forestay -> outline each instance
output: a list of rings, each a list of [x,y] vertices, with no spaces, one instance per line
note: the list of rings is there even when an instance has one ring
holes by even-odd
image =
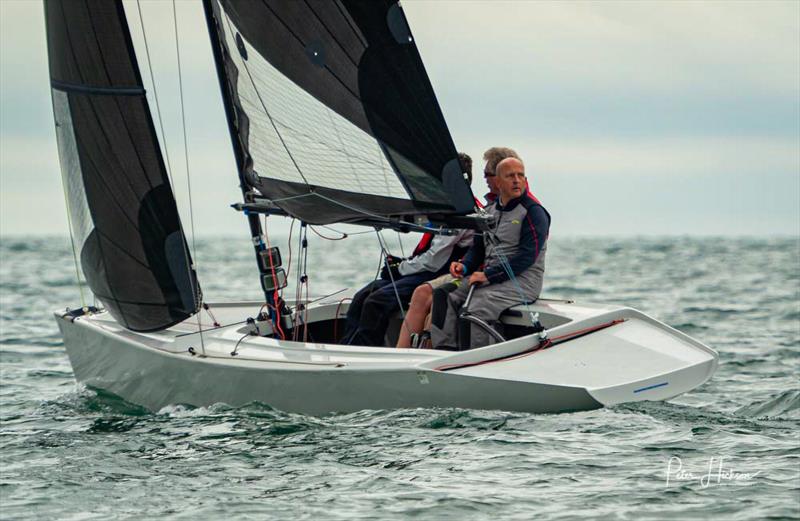
[[[45,0],[45,10],[52,95],[60,160],[75,243],[82,270],[93,293],[120,324],[132,330],[145,331],[162,329],[185,319],[200,309],[200,292],[150,114],[121,2],[104,0],[67,1]]]
[[[428,213],[463,214],[473,211],[474,199],[457,162],[457,153],[399,3],[389,0],[296,1],[292,0],[205,0],[225,96],[230,106],[229,117],[244,182],[292,216],[316,224],[363,219],[367,215],[387,217]]]

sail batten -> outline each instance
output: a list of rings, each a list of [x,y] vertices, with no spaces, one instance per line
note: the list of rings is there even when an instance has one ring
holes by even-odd
[[[458,164],[456,150],[400,6],[393,0],[334,0],[327,2],[306,2],[287,0],[205,0],[224,94],[233,110],[229,116],[243,179],[262,196],[273,201],[288,214],[315,224],[357,220],[366,216],[406,216],[433,212],[463,214],[473,211],[474,200]],[[326,197],[292,198],[298,194],[323,192]]]
[[[200,310],[201,295],[151,116],[121,0],[45,0],[45,9],[52,96],[60,161],[76,249],[84,276],[93,293],[120,324],[135,331],[159,331],[183,320]]]
[[[55,80],[51,80],[51,86],[55,89],[67,92],[74,92],[99,95],[138,96],[143,96],[147,93],[143,87],[110,87],[82,84],[76,84]]]

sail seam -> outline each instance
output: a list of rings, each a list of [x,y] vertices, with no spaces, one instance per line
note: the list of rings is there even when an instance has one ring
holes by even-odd
[[[297,42],[305,48],[305,45],[303,41],[289,26],[267,3],[262,0],[262,2],[267,9],[274,15],[275,19],[281,23],[287,31]],[[339,84],[356,99],[360,101],[359,95],[355,92],[331,69],[326,65],[323,66]]]
[[[363,35],[354,27],[353,28],[353,23],[349,15],[347,15],[342,11],[342,7],[339,0],[335,0],[334,4],[341,15],[356,37],[359,41],[366,49],[367,43],[364,39]]]
[[[100,42],[94,20],[90,20],[90,24],[96,45],[98,51],[102,59],[103,70],[109,83],[113,83],[112,77],[108,70],[107,60],[103,51],[103,46]],[[108,150],[112,152],[112,156],[117,160],[121,170],[125,170],[125,164],[112,149],[110,137],[103,124],[98,114],[94,103],[90,103],[99,127],[103,132],[103,137],[108,141],[109,145]],[[118,98],[113,98],[114,102],[119,113],[119,117],[132,145],[136,142],[129,126],[128,120],[125,116],[126,111],[123,107]],[[137,161],[141,168],[143,173],[148,172],[138,147],[134,147]],[[139,87],[144,94],[145,90],[141,81],[141,75],[137,72],[139,67],[132,64],[131,68],[140,83]],[[126,45],[128,52],[135,56],[135,51],[133,47],[132,42],[126,39]],[[120,7],[123,10],[120,13],[120,23],[127,25],[127,19],[124,14],[124,8]],[[152,191],[155,187],[149,176],[145,176]],[[134,187],[128,183],[129,188],[135,193]],[[146,103],[146,97],[144,101]]]
[[[345,47],[336,37],[336,36],[330,29],[321,19],[313,7],[309,4],[308,0],[304,0],[305,5],[312,14],[319,24],[330,36],[332,41],[336,42],[342,52],[348,59],[356,68],[358,64],[349,53]]]

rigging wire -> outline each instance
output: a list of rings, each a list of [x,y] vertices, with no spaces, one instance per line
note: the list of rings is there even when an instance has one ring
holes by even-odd
[[[402,301],[399,295],[394,277],[388,263],[388,257],[389,255],[386,248],[379,230],[376,227],[375,231],[383,254],[383,261],[386,267],[395,296],[404,322],[405,320],[405,311],[403,307]]]
[[[494,232],[488,231],[484,233],[484,242],[486,247],[487,238],[491,238],[494,251],[497,255],[501,266],[514,285],[521,299],[521,303],[525,305],[528,310],[530,321],[533,326],[536,322],[534,313],[528,309],[530,302],[525,295],[524,292],[511,267],[510,262],[505,254],[499,246],[499,240]],[[499,219],[497,224],[499,225]]]
[[[189,162],[187,130],[184,103],[184,95],[182,79],[181,57],[180,53],[176,6],[176,1],[172,0],[173,21],[175,41],[175,46],[177,62],[180,108],[184,150],[185,170],[187,182],[187,192],[189,204],[190,223],[192,235],[192,248],[193,260],[196,270],[197,264],[197,255],[195,239],[195,230],[193,208],[193,203]]]
[[[161,133],[167,170],[168,176],[171,184],[175,187],[172,175],[172,170],[170,156],[169,156],[166,136],[164,128],[155,78],[153,71],[149,48],[141,7],[141,0],[137,0],[136,2],[143,39],[148,70],[150,74],[151,83],[152,83],[157,116]]]
[[[372,283],[370,287],[369,295],[367,297],[373,293],[377,289],[374,283],[380,278],[380,273],[382,268],[384,264],[384,252],[380,250],[378,262],[375,274]],[[357,327],[351,334],[350,336],[346,336],[341,339],[341,343],[345,345],[349,345],[356,339],[358,332]],[[342,302],[347,299],[341,299],[339,306],[341,306]],[[338,320],[338,309],[336,317]]]
[[[194,215],[188,150],[188,143],[184,102],[184,96],[182,78],[182,72],[176,8],[176,1],[172,0],[172,6],[173,22],[179,89],[179,94],[184,153],[184,160],[187,185],[187,193],[189,205],[190,224],[192,248],[192,264],[190,269],[197,271],[198,261],[198,257],[196,248]],[[198,327],[200,334],[201,348],[205,354],[204,340],[202,333],[202,326],[200,313],[196,314]],[[201,304],[211,316],[214,324],[217,324],[207,305],[203,301],[201,292],[200,297]],[[154,90],[155,88],[155,81],[153,78]],[[165,138],[165,151],[166,149],[166,135]]]
[[[145,50],[147,65],[153,89],[157,117],[161,134],[168,178],[171,186],[176,187],[173,179],[171,162],[168,150],[167,140],[157,91],[157,86],[153,70],[149,47],[141,6],[141,0],[137,0],[136,3]],[[199,289],[198,284],[198,308],[196,309],[202,354],[205,356],[205,348],[204,339],[202,333],[202,325],[199,312],[201,308],[202,300],[202,293]],[[189,258],[189,254],[185,242],[182,242],[187,265],[189,280],[193,280],[193,265]],[[180,67],[180,62],[177,37],[177,22],[175,10],[174,0],[173,1],[173,17],[175,30],[176,44],[176,51],[178,54],[178,69],[179,81],[181,76]],[[186,147],[185,117],[183,115],[183,95],[182,86],[180,92],[182,117],[184,117],[184,143]],[[193,215],[192,218],[192,238],[194,247],[194,232]],[[178,219],[180,229],[182,234],[185,235],[181,221]],[[187,153],[187,181],[188,179],[188,151]],[[189,194],[190,198],[190,209],[191,207],[191,194]]]

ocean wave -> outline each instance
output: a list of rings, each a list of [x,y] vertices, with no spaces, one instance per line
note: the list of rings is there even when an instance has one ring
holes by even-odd
[[[692,322],[682,322],[684,323],[672,324],[671,323],[671,327],[688,334],[695,333],[701,331],[706,331],[710,327]]]
[[[77,416],[90,417],[97,415],[112,416],[128,416],[135,417],[152,416],[151,412],[145,408],[127,401],[114,394],[104,390],[89,387],[79,384],[74,391],[60,396],[54,400],[48,400],[42,403],[42,408],[69,412]]]
[[[506,426],[510,416],[505,413],[495,413],[463,409],[448,409],[436,413],[434,417],[426,419],[422,422],[418,424],[419,427],[433,429],[464,429],[487,430],[499,430]]]
[[[718,306],[710,305],[708,306],[690,306],[683,309],[684,313],[711,313],[721,315],[727,315],[754,312],[757,308],[742,306]]]
[[[794,389],[785,391],[777,396],[765,401],[758,401],[751,403],[736,410],[735,414],[741,416],[751,418],[760,418],[771,419],[785,417],[800,418],[800,389]]]
[[[548,292],[556,292],[564,294],[575,295],[585,295],[596,294],[600,292],[593,288],[570,286],[547,286],[546,288]]]

